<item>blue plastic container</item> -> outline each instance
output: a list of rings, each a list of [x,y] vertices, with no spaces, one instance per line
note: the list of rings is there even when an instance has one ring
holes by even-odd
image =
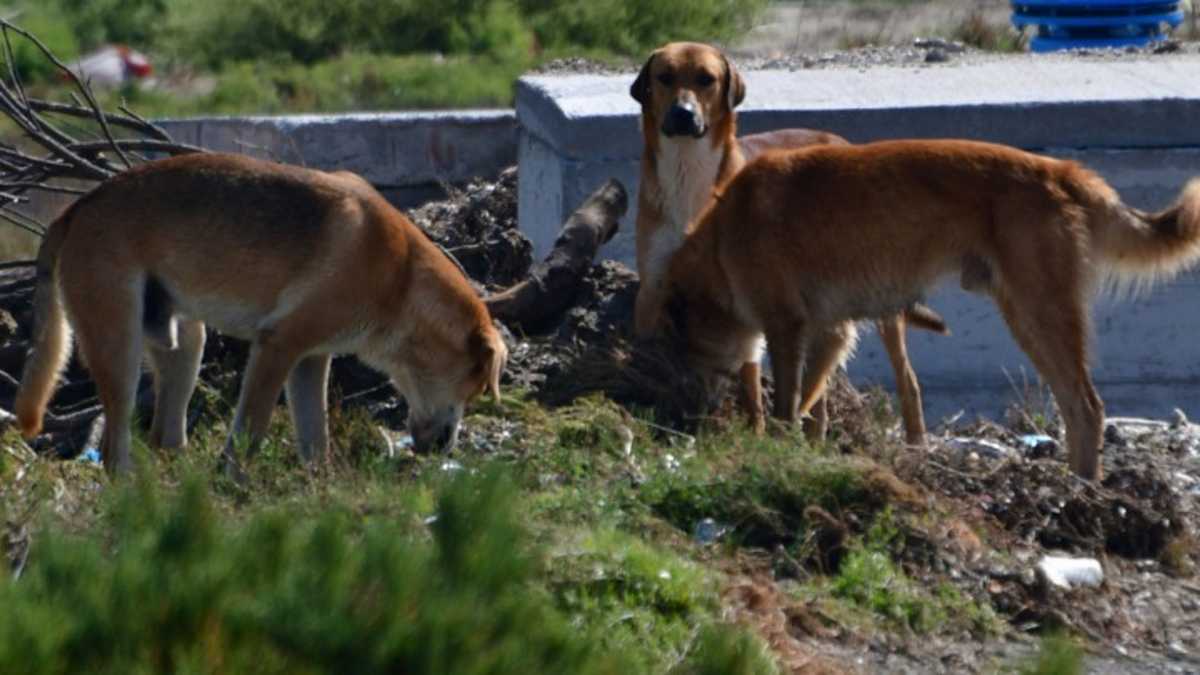
[[[1081,48],[1140,46],[1165,38],[1164,27],[1176,27],[1183,21],[1183,11],[1178,1],[1149,0],[1013,0],[1012,24],[1020,29],[1033,25],[1038,30],[1031,42],[1031,49],[1036,52]]]

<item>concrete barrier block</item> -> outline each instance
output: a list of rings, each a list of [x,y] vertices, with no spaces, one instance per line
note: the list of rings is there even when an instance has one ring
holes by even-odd
[[[906,137],[964,137],[1003,143],[1082,162],[1108,179],[1127,202],[1145,210],[1169,205],[1185,181],[1200,172],[1200,56],[1087,61],[1021,56],[982,64],[927,67],[744,72],[748,95],[739,112],[740,130],[745,134],[792,126],[831,130],[857,142]],[[626,183],[635,206],[641,147],[637,105],[627,94],[634,76],[535,76],[518,82],[517,113],[522,126],[520,223],[540,253],[548,250],[562,220],[598,184],[612,175]],[[1194,418],[1200,415],[1200,327],[1200,274],[1192,272],[1133,300],[1097,302],[1092,357],[1097,385],[1111,412],[1162,417],[1177,405]],[[961,409],[995,415],[1037,374],[1015,342],[991,300],[959,291],[956,281],[935,291],[928,303],[944,315],[954,334],[950,338],[910,330],[910,354],[921,381],[931,422]],[[875,336],[866,336],[848,370],[857,383],[895,384],[886,354]],[[634,206],[622,223],[622,231],[601,254],[634,265]]]
[[[326,115],[301,115],[270,117],[222,117],[169,120],[158,122],[177,139],[218,151],[233,151],[326,170],[344,169],[359,173],[395,200],[407,206],[437,190],[443,183],[457,184],[478,176],[493,176],[517,159],[517,123],[513,110]]]

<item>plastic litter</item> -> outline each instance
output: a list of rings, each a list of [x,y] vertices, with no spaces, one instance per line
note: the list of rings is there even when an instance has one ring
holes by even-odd
[[[993,460],[1004,459],[1016,456],[1018,454],[1016,450],[1004,444],[989,439],[965,437],[953,437],[947,440],[947,445],[961,451],[965,454],[975,453],[982,457]]]
[[[1044,582],[1065,589],[1083,586],[1093,587],[1098,586],[1103,582],[1103,570],[1099,561],[1093,558],[1078,558],[1055,556],[1045,556],[1037,564],[1035,568],[1038,578]]]
[[[1040,458],[1051,457],[1056,453],[1058,446],[1057,441],[1048,435],[1042,434],[1026,434],[1019,437],[1019,441],[1029,457],[1036,459]]]
[[[701,544],[709,544],[718,540],[728,532],[729,528],[711,518],[704,518],[697,523],[694,529],[693,536],[696,541]]]
[[[82,450],[84,451],[77,456],[77,461],[96,464],[102,464],[102,459],[98,448],[93,447],[89,447]]]
[[[634,437],[633,431],[627,425],[622,425],[617,428],[618,435],[621,439],[622,443],[622,451],[624,455],[628,457],[632,454],[632,448]]]

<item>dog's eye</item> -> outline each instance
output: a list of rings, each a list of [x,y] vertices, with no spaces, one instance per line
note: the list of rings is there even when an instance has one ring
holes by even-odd
[[[702,73],[697,76],[696,83],[701,87],[708,87],[714,84],[716,80],[714,76],[708,73]]]
[[[664,86],[668,87],[673,85],[675,79],[673,74],[669,73],[662,73],[657,76],[658,82]]]

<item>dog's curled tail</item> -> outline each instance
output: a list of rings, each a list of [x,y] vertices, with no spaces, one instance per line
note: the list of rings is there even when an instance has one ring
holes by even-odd
[[[71,334],[64,312],[56,276],[58,254],[66,235],[68,223],[73,207],[51,224],[38,251],[36,286],[34,296],[34,324],[31,348],[26,360],[14,407],[21,433],[28,439],[41,431],[46,407],[54,391],[59,376],[71,352]]]
[[[1097,258],[1102,265],[1110,286],[1119,293],[1123,291],[1137,291],[1173,276],[1200,260],[1200,178],[1193,178],[1183,189],[1174,205],[1158,213],[1146,213],[1117,202],[1109,207],[1095,241]]]

